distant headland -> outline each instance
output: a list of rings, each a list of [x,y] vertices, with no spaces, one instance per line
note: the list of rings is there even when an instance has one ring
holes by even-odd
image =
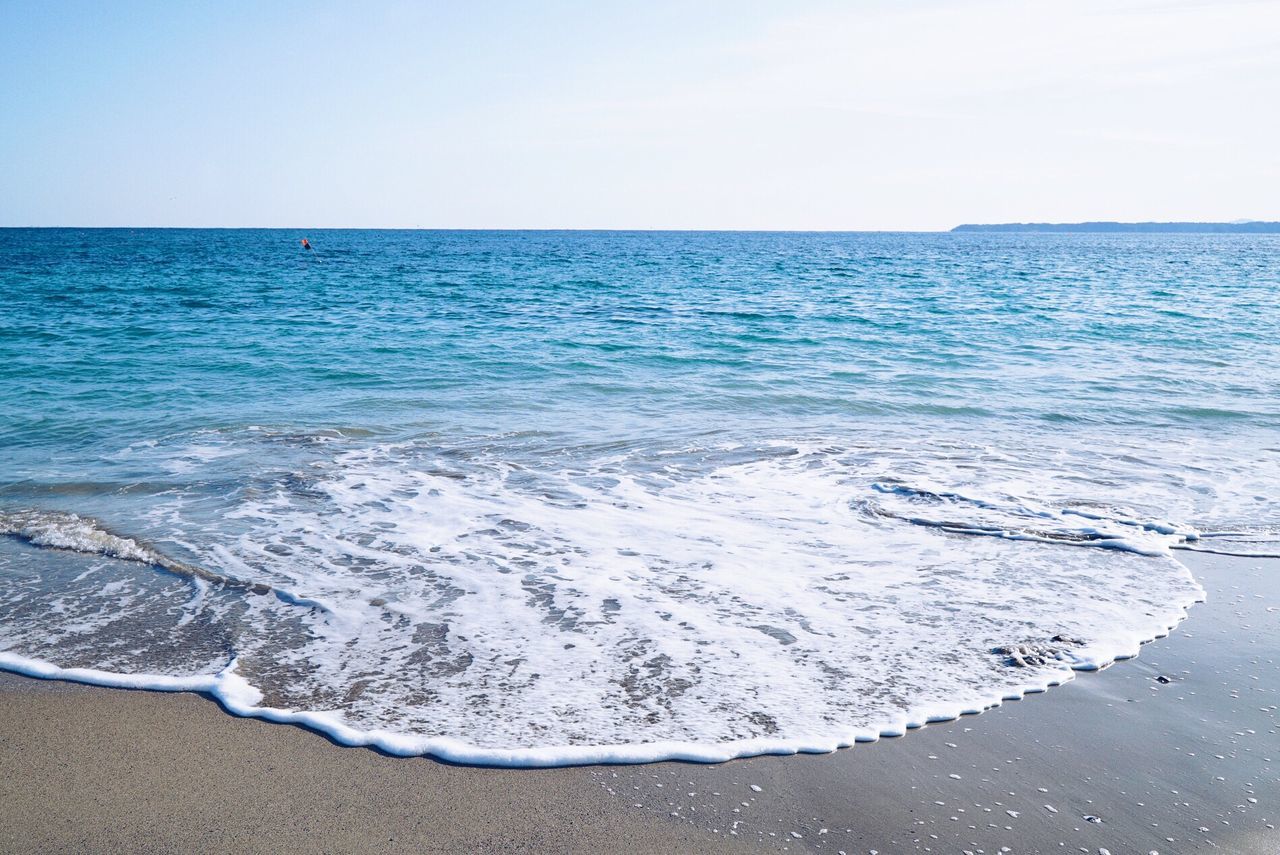
[[[953,228],[951,232],[1008,232],[1101,233],[1280,233],[1280,222],[1268,221],[1239,221],[1223,223],[1201,222],[1122,222],[1097,221],[1076,223],[1014,223],[992,224],[962,224]]]

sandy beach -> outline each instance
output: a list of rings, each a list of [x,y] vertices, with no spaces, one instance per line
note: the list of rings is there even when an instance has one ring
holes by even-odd
[[[755,758],[714,766],[684,764],[532,770],[476,769],[342,748],[306,730],[231,717],[205,697],[112,690],[6,676],[0,682],[0,847],[6,851],[355,851],[904,852],[1273,853],[1280,842],[1280,715],[1280,562],[1192,555],[1186,558],[1210,595],[1170,637],[1148,645],[1140,658],[996,710],[829,755]]]

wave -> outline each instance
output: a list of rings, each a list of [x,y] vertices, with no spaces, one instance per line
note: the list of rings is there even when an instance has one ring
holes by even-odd
[[[67,512],[38,510],[0,511],[0,536],[14,537],[33,546],[58,549],[134,562],[162,569],[173,574],[219,585],[244,588],[256,594],[272,593],[272,586],[242,580],[209,571],[196,565],[174,559],[151,547],[131,538],[113,534],[94,519]]]
[[[35,546],[55,548],[137,562],[189,575],[198,575],[200,571],[165,556],[131,538],[115,535],[101,527],[96,521],[71,513],[52,511],[23,510],[0,513],[0,535],[15,537]]]
[[[872,514],[899,519],[910,524],[939,529],[953,534],[991,536],[1016,541],[1025,541],[1121,550],[1149,556],[1166,555],[1170,549],[1185,548],[1185,542],[1198,540],[1202,535],[1196,529],[1160,520],[1138,520],[1112,510],[1105,513],[1075,507],[1047,508],[1008,502],[1002,503],[970,497],[955,492],[937,491],[900,484],[875,483],[871,488],[877,492],[907,499],[909,503],[964,508],[986,512],[986,519],[963,521],[930,518],[884,507],[869,501],[860,503]],[[1092,521],[1098,525],[1073,526],[1063,522],[1069,517],[1079,517]],[[1135,529],[1141,532],[1165,536],[1160,538],[1139,540],[1132,536]]]
[[[1202,532],[1193,527],[1164,520],[1137,519],[1111,508],[1104,513],[1077,507],[1048,509],[993,502],[950,492],[940,492],[898,484],[877,483],[872,487],[877,491],[941,505],[964,506],[994,512],[1000,516],[999,524],[981,524],[923,517],[893,511],[869,502],[860,503],[871,513],[899,519],[910,524],[940,529],[955,534],[989,536],[1017,540],[1122,550],[1150,556],[1158,556],[1177,550],[1246,558],[1280,558],[1280,552],[1234,549],[1207,545],[1206,541],[1226,538],[1234,541],[1261,535],[1274,542],[1275,533],[1265,528],[1232,532]],[[1074,526],[1064,523],[1070,517],[1084,518],[1099,525]],[[1161,537],[1139,541],[1131,535],[1134,530]],[[1040,521],[1040,526],[1029,525],[1026,520]],[[1058,523],[1057,527],[1046,527],[1045,523]]]
[[[827,751],[986,709],[1135,655],[1143,643],[1166,634],[1204,593],[1172,552],[1218,535],[1106,501],[1076,499],[1073,474],[1015,493],[999,471],[1038,472],[1012,457],[957,447],[874,449],[825,442],[649,448],[617,443],[527,454],[550,439],[520,434],[519,458],[505,439],[451,448],[404,442],[330,453],[321,445],[305,471],[265,472],[200,517],[179,496],[150,514],[197,562],[178,561],[143,539],[116,534],[89,516],[30,510],[0,515],[0,532],[37,546],[147,565],[210,585],[194,599],[150,577],[75,571],[20,593],[22,608],[0,630],[0,667],[49,678],[210,694],[232,713],[313,726],[339,743],[476,764],[526,766],[678,759],[714,762],[752,754]],[[984,484],[963,475],[982,456]]]
[[[36,547],[51,548],[133,562],[160,569],[174,575],[223,588],[238,589],[257,595],[271,595],[288,604],[331,613],[334,608],[325,602],[259,581],[249,580],[211,571],[195,564],[174,559],[154,547],[132,538],[114,534],[93,518],[67,512],[36,510],[0,512],[0,536],[12,537]],[[377,606],[383,604],[373,599],[369,604]]]

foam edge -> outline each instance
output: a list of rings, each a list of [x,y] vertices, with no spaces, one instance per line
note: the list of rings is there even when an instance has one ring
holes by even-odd
[[[427,757],[462,765],[511,768],[543,768],[594,765],[627,765],[674,761],[714,764],[747,757],[770,755],[825,754],[857,744],[904,736],[909,731],[978,714],[1070,682],[1077,672],[1100,671],[1119,661],[1136,658],[1144,645],[1166,636],[1188,617],[1189,607],[1206,599],[1202,587],[1195,599],[1173,608],[1160,620],[1164,628],[1148,638],[1136,638],[1111,654],[1084,657],[1046,679],[964,706],[923,708],[874,730],[856,730],[834,737],[802,737],[789,740],[758,738],[711,744],[674,741],[592,746],[571,745],[508,749],[482,748],[450,737],[425,737],[380,730],[362,731],[347,724],[334,713],[257,706],[263,695],[236,672],[237,661],[233,658],[218,674],[186,677],[118,673],[87,668],[64,668],[45,661],[0,650],[0,670],[38,679],[66,681],[111,688],[167,692],[188,692],[208,695],[231,715],[303,727],[318,732],[341,746],[370,748],[398,757]]]

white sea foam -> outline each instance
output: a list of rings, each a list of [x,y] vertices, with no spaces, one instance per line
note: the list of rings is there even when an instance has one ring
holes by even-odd
[[[37,546],[62,549],[157,565],[163,564],[164,559],[160,554],[140,544],[134,539],[115,535],[103,529],[93,520],[71,513],[25,510],[0,514],[0,534],[18,538]]]
[[[1195,526],[1166,520],[1177,500],[1118,479],[1081,480],[1085,469],[1060,460],[1052,477],[1023,460],[982,449],[864,449],[813,443],[753,447],[515,454],[506,449],[379,446],[315,457],[308,465],[228,499],[215,515],[196,516],[182,500],[161,507],[150,522],[200,566],[195,595],[183,580],[155,581],[142,565],[179,565],[159,548],[112,534],[80,517],[9,516],[2,530],[35,545],[79,550],[142,564],[108,595],[98,574],[41,585],[34,572],[0,600],[10,619],[0,630],[0,666],[39,676],[213,694],[231,712],[316,727],[342,743],[472,763],[530,765],[679,759],[717,761],[750,754],[825,751],[985,709],[1129,656],[1180,621],[1203,591],[1169,550],[1200,537]],[[61,610],[54,628],[44,606],[56,597]]]

